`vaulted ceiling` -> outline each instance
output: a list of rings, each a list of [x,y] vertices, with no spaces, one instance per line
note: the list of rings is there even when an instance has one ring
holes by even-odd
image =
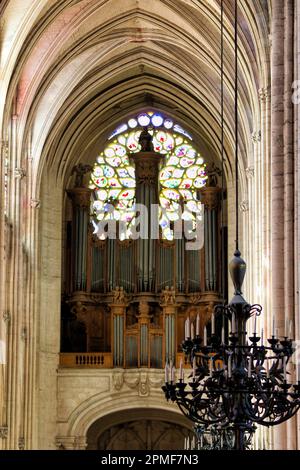
[[[55,171],[57,179],[67,180],[73,166],[79,161],[94,161],[109,133],[129,114],[150,107],[164,111],[178,121],[192,134],[199,149],[209,159],[219,158],[220,152],[220,1],[213,0],[11,0],[2,4],[1,21],[2,38],[1,42],[0,95],[0,112],[3,139],[7,135],[12,114],[18,116],[18,150],[21,159],[32,155],[37,186],[44,169]],[[251,134],[259,127],[260,117],[258,90],[269,86],[269,9],[267,1],[246,0],[239,3],[239,103],[241,150],[244,168],[248,166],[252,159]],[[225,94],[226,170],[230,178],[234,147],[234,85],[233,0],[225,0]]]

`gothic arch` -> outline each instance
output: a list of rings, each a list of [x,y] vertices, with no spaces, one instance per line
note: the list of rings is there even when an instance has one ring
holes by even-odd
[[[130,391],[126,390],[113,393],[109,396],[105,393],[97,394],[86,400],[72,410],[66,421],[59,424],[59,430],[56,439],[57,443],[66,441],[80,437],[83,443],[87,436],[88,431],[92,425],[102,419],[101,428],[104,430],[114,424],[119,424],[128,418],[133,419],[138,416],[140,410],[143,410],[147,416],[151,416],[149,411],[153,410],[152,415],[154,419],[164,418],[168,421],[178,424],[188,429],[192,428],[191,423],[181,414],[176,405],[171,406],[165,403],[161,393],[160,386],[157,389],[151,390],[151,394],[147,396],[147,400],[144,399],[143,395],[138,395],[135,390]]]
[[[110,8],[109,1],[95,2],[68,0],[61,6],[47,0],[33,0],[29,5],[21,0],[11,0],[3,9],[4,70],[1,85],[0,119],[2,146],[8,162],[8,168],[2,168],[3,177],[10,170],[8,220],[14,228],[13,254],[4,267],[7,283],[15,275],[24,283],[15,296],[11,292],[1,294],[2,310],[14,311],[11,346],[15,346],[21,328],[26,325],[29,337],[25,366],[30,373],[24,379],[25,401],[29,403],[26,432],[30,435],[37,428],[38,400],[45,402],[56,392],[56,374],[59,346],[58,342],[61,269],[60,262],[62,209],[65,189],[69,184],[72,167],[80,161],[94,161],[97,151],[116,124],[130,113],[138,112],[149,105],[149,97],[157,109],[166,112],[193,133],[198,149],[218,162],[220,149],[220,131],[219,6],[218,1],[167,0],[151,2],[151,12],[148,0],[122,0],[126,18]],[[245,211],[242,216],[257,232],[255,241],[249,241],[245,233],[244,240],[246,257],[258,257],[256,271],[260,272],[263,249],[263,241],[257,229],[257,220],[263,211],[264,195],[258,202],[256,194],[269,194],[263,178],[269,167],[268,123],[269,43],[261,40],[268,35],[268,10],[259,2],[241,2],[240,69],[241,73],[240,94],[241,187]],[[232,196],[232,167],[234,151],[233,86],[232,14],[226,7],[226,52],[225,56],[226,106],[225,144],[227,185]],[[25,253],[28,261],[26,283],[21,268],[16,272],[12,268]],[[52,381],[49,390],[45,388],[38,399],[36,375],[41,385],[48,375]],[[233,201],[230,195],[229,216],[231,227],[233,222]],[[253,294],[256,281],[254,277],[246,289]],[[89,21],[79,25],[80,14],[89,15]],[[262,127],[266,135],[260,145],[259,131]],[[259,211],[250,216],[246,204]],[[254,165],[258,170],[258,180],[253,182]],[[27,446],[37,446],[38,434]],[[265,152],[264,161],[258,162],[262,147]],[[54,410],[46,409],[42,412],[49,417]],[[12,445],[16,446],[16,437],[10,437]],[[38,57],[39,44],[44,55]],[[22,317],[22,326],[14,319]],[[16,414],[16,423],[24,418]],[[44,263],[39,275],[41,257]],[[50,433],[56,434],[52,423]],[[99,14],[96,3],[104,14]],[[4,240],[0,245],[4,252]]]

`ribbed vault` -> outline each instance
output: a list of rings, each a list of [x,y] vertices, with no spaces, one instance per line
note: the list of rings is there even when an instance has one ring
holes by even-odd
[[[46,161],[57,173],[58,178],[68,176],[77,159],[93,159],[107,134],[127,113],[146,106],[150,99],[158,109],[166,109],[188,129],[193,129],[196,143],[210,155],[218,156],[220,148],[220,14],[218,1],[158,1],[132,0],[117,2],[86,0],[84,1],[38,2],[44,6],[38,17],[30,16],[16,38],[16,46],[11,57],[7,56],[7,65],[15,61],[8,88],[5,129],[12,112],[19,117],[20,152],[29,147],[34,158],[35,178],[37,182],[36,192],[39,192],[40,175]],[[267,27],[267,10],[262,10],[262,2],[242,2],[240,14],[240,127],[242,155],[245,168],[251,158],[251,135],[259,118],[257,92],[260,87],[265,86],[268,45],[261,42]],[[226,128],[227,171],[229,178],[234,141],[233,102],[234,98],[233,81],[233,54],[232,1],[225,3],[225,36]],[[3,21],[9,31],[4,16],[17,1],[11,1],[4,12]],[[18,42],[27,28],[28,33],[18,52]]]
[[[17,428],[25,437],[27,448],[53,447],[57,431],[56,412],[60,405],[56,371],[59,349],[62,228],[62,201],[70,181],[73,166],[79,162],[93,163],[111,131],[129,115],[151,108],[165,112],[192,134],[196,147],[207,161],[219,162],[221,145],[220,112],[220,0],[11,0],[1,2],[0,120],[2,161],[1,177],[6,193],[1,209],[2,213],[1,242],[4,281],[0,299],[2,311],[13,311],[9,346],[12,352],[7,394],[14,397],[13,403],[28,403],[25,412],[9,404],[6,411],[10,425],[7,448],[18,448]],[[266,98],[270,82],[269,49],[269,24],[270,2],[266,0],[244,0],[239,2],[239,114],[241,197],[253,210],[244,213],[244,218],[255,234],[250,240],[246,232],[244,243],[246,256],[256,260],[256,270],[248,274],[251,285],[247,292],[253,292],[257,284],[262,285],[260,278],[265,254],[268,249],[268,220],[266,215],[264,236],[260,230],[263,211],[263,198],[268,194],[268,184],[265,180],[269,170],[269,131]],[[225,0],[225,148],[228,197],[229,241],[233,243],[233,178],[235,141],[234,104],[233,0]],[[15,354],[20,348],[19,339],[25,329],[28,336],[26,353]],[[12,229],[13,238],[9,255],[4,232]],[[265,132],[260,147],[253,145],[260,131]],[[17,278],[20,282],[17,290],[5,286],[14,286]],[[258,178],[253,180],[254,166]],[[24,371],[22,378],[16,371]],[[4,220],[9,221],[4,231]]]

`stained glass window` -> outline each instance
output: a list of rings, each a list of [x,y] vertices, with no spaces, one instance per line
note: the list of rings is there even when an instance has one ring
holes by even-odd
[[[159,174],[160,192],[159,196],[160,210],[159,221],[164,239],[173,239],[173,232],[170,227],[170,222],[176,221],[180,216],[180,209],[184,208],[181,218],[196,224],[197,220],[202,218],[202,208],[197,196],[197,190],[203,187],[206,182],[205,166],[203,158],[198,154],[192,144],[192,137],[180,126],[171,119],[159,113],[149,111],[130,118],[127,123],[120,126],[110,135],[107,146],[97,159],[91,178],[90,186],[94,191],[94,199],[92,205],[92,216],[96,228],[97,221],[112,219],[126,222],[126,238],[130,238],[132,226],[135,222],[135,211],[134,207],[136,183],[135,178],[135,170],[129,159],[131,153],[140,152],[139,137],[143,127],[147,126],[149,131],[153,136],[154,151],[165,155]]]

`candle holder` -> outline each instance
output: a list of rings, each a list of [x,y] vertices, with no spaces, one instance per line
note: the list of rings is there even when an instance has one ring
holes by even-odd
[[[287,367],[295,350],[292,339],[288,337],[280,338],[273,336],[266,343],[261,342],[261,338],[254,333],[248,339],[247,332],[247,323],[251,317],[260,317],[263,308],[257,304],[250,306],[241,295],[240,266],[246,264],[241,258],[231,273],[235,288],[235,295],[229,305],[217,305],[214,310],[214,317],[222,316],[222,325],[228,320],[236,322],[237,328],[236,332],[229,332],[228,341],[223,342],[218,334],[209,335],[206,346],[200,337],[183,341],[182,348],[192,368],[192,380],[186,382],[182,380],[176,383],[166,382],[164,388],[166,399],[176,402],[183,414],[194,422],[207,427],[216,426],[220,429],[229,427],[234,438],[231,448],[242,450],[246,449],[247,435],[250,429],[252,436],[257,424],[269,427],[279,424],[291,418],[300,408],[300,383],[292,385],[288,380],[289,373]],[[240,252],[235,252],[235,258],[240,259]]]
[[[196,424],[194,428],[194,431],[196,435],[196,441],[193,441],[195,446],[191,446],[189,450],[207,450],[211,451],[220,450],[234,450],[234,430],[232,426],[217,424],[208,426]],[[256,425],[250,425],[246,427],[244,435],[244,446],[245,450],[252,450],[252,445],[253,437],[256,429]]]

